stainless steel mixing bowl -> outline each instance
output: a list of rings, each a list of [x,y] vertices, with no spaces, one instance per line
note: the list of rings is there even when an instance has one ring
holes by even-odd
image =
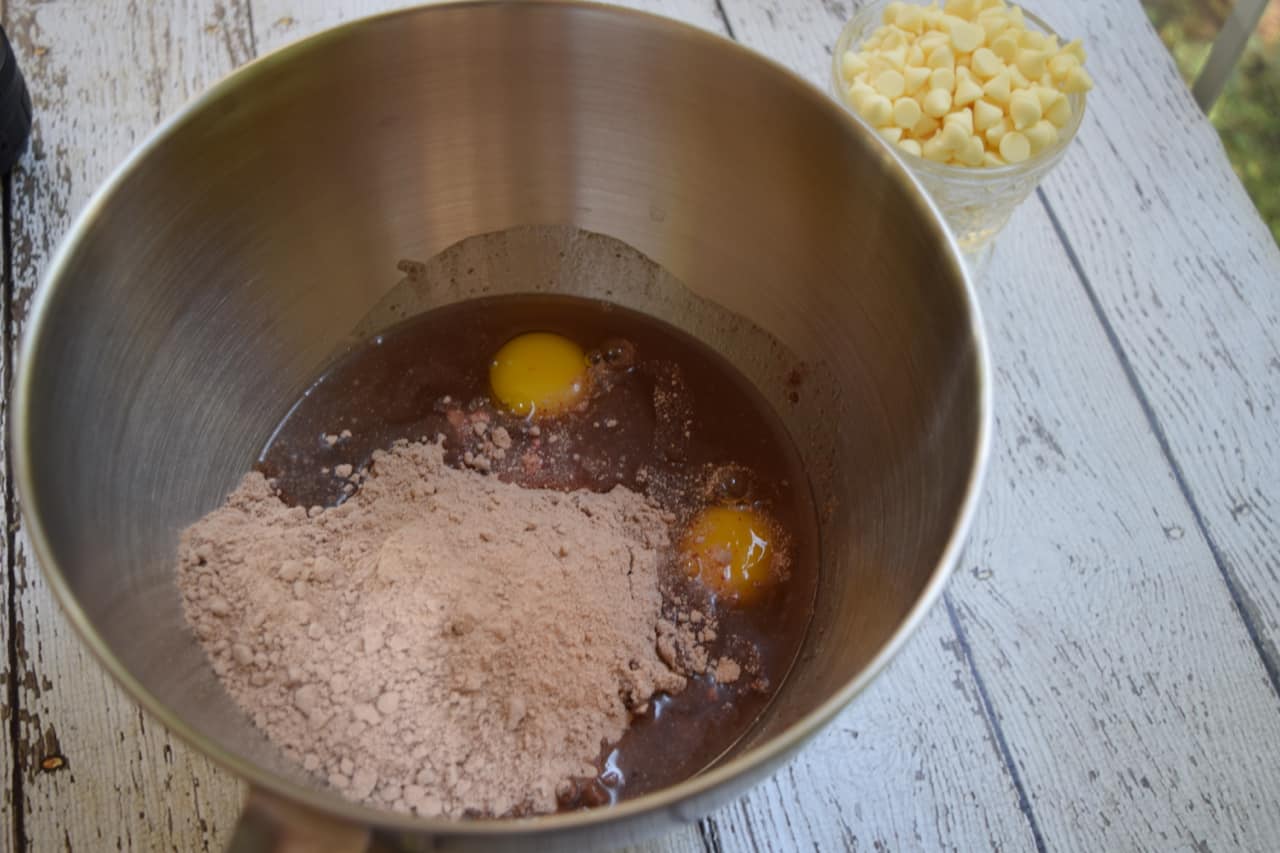
[[[622,843],[707,813],[777,766],[844,707],[886,663],[937,597],[957,556],[983,470],[989,421],[988,380],[980,322],[965,271],[938,214],[892,154],[824,95],[778,66],[724,39],[671,21],[602,6],[549,2],[498,2],[434,6],[357,21],[272,54],[233,74],[159,129],[111,178],[78,219],[47,273],[23,344],[14,393],[13,458],[28,532],[50,583],[85,642],[138,701],[184,739],[245,779],[260,793],[240,841],[268,840],[290,813],[378,828],[381,839],[413,846]],[[777,406],[806,457],[822,509],[822,576],[814,623],[796,668],[754,731],[716,766],[679,785],[613,808],[515,821],[459,822],[420,819],[358,806],[310,784],[272,751],[222,691],[182,618],[172,576],[176,531],[216,505],[248,466],[286,408],[400,279],[398,261],[429,258],[467,236],[528,224],[573,225],[619,238],[655,260],[689,288],[675,299],[671,283],[590,281],[587,288],[697,333],[745,371]],[[436,302],[466,295],[445,287]]]

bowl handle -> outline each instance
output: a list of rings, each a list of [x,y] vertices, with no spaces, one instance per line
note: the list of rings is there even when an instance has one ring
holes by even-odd
[[[369,828],[352,824],[281,798],[257,788],[250,788],[248,799],[227,849],[229,853],[373,853],[372,837]]]

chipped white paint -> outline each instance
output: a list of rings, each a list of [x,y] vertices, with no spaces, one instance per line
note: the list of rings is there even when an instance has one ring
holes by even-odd
[[[1066,166],[1089,181],[1070,180],[1071,171],[1050,179],[1045,192],[1160,422],[1170,450],[1246,610],[1272,660],[1280,662],[1280,380],[1280,252],[1233,173],[1216,136],[1187,91],[1170,84],[1177,74],[1169,57],[1152,48],[1153,38],[1130,39],[1147,25],[1137,4],[1082,0],[1054,13],[1092,44],[1090,63],[1104,97],[1091,97],[1080,146]],[[1143,109],[1154,110],[1159,119],[1132,120]]]
[[[0,805],[6,815],[12,814],[16,795],[13,784],[14,746],[11,736],[11,716],[17,712],[9,700],[17,684],[17,674],[10,665],[10,652],[15,648],[8,616],[8,605],[14,593],[10,588],[8,565],[8,536],[6,531],[0,537],[0,598],[4,602],[0,607],[0,641],[3,645],[4,655],[0,660],[0,669],[3,673],[0,683],[0,724],[0,776]],[[6,822],[0,820],[0,853],[9,853],[14,850],[14,833],[7,830]],[[8,400],[0,402],[0,434],[8,436]],[[0,489],[0,506],[5,525],[12,514],[6,489]],[[0,441],[0,473],[8,470],[8,441]],[[7,347],[0,346],[0,376],[4,376],[8,358]]]
[[[973,543],[950,593],[885,676],[794,761],[739,802],[645,850],[1033,848],[1263,847],[1280,836],[1280,820],[1267,802],[1280,787],[1280,706],[1213,556],[1042,205],[1035,199],[1020,212],[998,249],[982,294],[991,327],[999,404],[994,467]],[[1046,188],[1048,197],[1144,390],[1228,570],[1266,642],[1280,632],[1280,596],[1271,508],[1280,479],[1276,450],[1280,258],[1136,5],[1084,0],[1054,14],[1090,39],[1099,86],[1080,142]],[[157,121],[218,76],[259,53],[346,19],[403,5],[382,0],[114,0],[85,4],[8,0],[0,8],[37,102],[37,140],[14,181],[14,314],[18,322],[49,252],[96,184]],[[20,632],[20,754],[2,752],[7,786],[13,759],[22,763],[24,830],[34,848],[219,849],[240,804],[240,785],[148,721],[98,670],[57,611],[18,534],[16,601]],[[848,3],[722,0],[733,34],[821,85]],[[716,0],[644,0],[630,4],[724,33]],[[38,760],[65,754],[68,767],[43,773]]]
[[[1017,223],[1018,240],[1002,244],[983,292],[998,378],[997,441],[986,499],[968,554],[971,565],[993,573],[985,583],[963,573],[951,588],[961,624],[970,641],[1043,835],[1051,848],[1124,849],[1187,847],[1265,849],[1280,833],[1272,792],[1280,788],[1280,753],[1257,747],[1280,737],[1280,705],[1185,499],[1172,484],[1167,464],[1102,330],[1095,324],[1063,320],[1090,316],[1088,297],[1075,279],[1042,207],[1034,200]],[[1042,258],[1036,289],[1027,287],[1026,262],[1013,256]]]
[[[789,765],[711,819],[723,849],[838,850],[980,849],[995,846],[1008,850],[1031,849],[1034,843],[1029,824],[1020,812],[1015,785],[1003,762],[966,658],[943,606],[935,607],[912,640],[886,672]]]
[[[19,704],[18,754],[24,798],[5,814],[21,814],[26,840],[34,848],[219,850],[240,803],[240,785],[143,715],[94,662],[66,622],[34,564],[25,538],[19,531],[16,550]],[[32,148],[13,178],[15,326],[21,327],[29,297],[53,248],[97,184],[152,127],[190,96],[250,56],[244,47],[243,20],[216,1],[184,0],[154,6],[110,0],[85,4],[9,1],[4,22],[33,95],[36,119]],[[63,767],[45,771],[42,760],[64,756]]]

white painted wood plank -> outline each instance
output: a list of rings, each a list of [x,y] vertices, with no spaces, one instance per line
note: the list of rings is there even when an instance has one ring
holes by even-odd
[[[17,798],[12,781],[15,758],[10,734],[12,714],[17,713],[10,700],[16,685],[15,680],[17,676],[10,664],[10,653],[14,639],[9,622],[9,603],[12,592],[9,581],[7,545],[0,538],[0,556],[4,557],[3,567],[0,571],[0,593],[3,599],[3,609],[0,613],[0,640],[4,645],[4,659],[0,666],[3,670],[3,677],[0,681],[0,688],[5,692],[0,700],[0,741],[0,790],[0,820],[0,853],[8,853],[14,849],[16,826],[14,804]],[[6,502],[4,518],[8,524],[7,506]]]
[[[11,736],[11,715],[16,712],[11,703],[17,676],[10,662],[15,638],[9,621],[9,607],[13,593],[9,578],[8,526],[12,517],[4,479],[8,470],[7,450],[8,442],[0,439],[0,515],[6,527],[0,535],[0,643],[4,649],[0,667],[4,674],[0,681],[0,727],[0,794],[0,845],[0,853],[8,853],[14,849],[15,833],[14,811],[15,793],[12,781],[15,758]],[[7,395],[0,393],[0,434],[8,436],[8,404]],[[0,377],[5,376],[8,359],[7,347],[0,345]],[[3,20],[3,7],[0,3],[0,20]],[[8,281],[4,285],[8,293]]]
[[[1267,800],[1280,783],[1280,756],[1257,747],[1280,735],[1280,706],[1187,504],[1175,488],[1170,470],[1042,207],[1033,201],[1017,215],[982,286],[998,380],[995,464],[964,572],[953,582],[951,595],[1042,835],[1050,849],[1155,849],[1198,844],[1264,848],[1280,831]],[[769,50],[816,83],[826,85],[828,50],[850,9],[726,1],[729,21],[743,42]],[[1135,222],[1126,242],[1154,251],[1162,236]],[[1092,185],[1078,165],[1064,165],[1059,178],[1082,188]],[[1108,200],[1082,190],[1075,204],[1096,211]]]
[[[12,715],[17,712],[10,698],[15,695],[17,675],[11,663],[15,638],[9,618],[10,606],[14,592],[10,583],[8,532],[15,508],[9,504],[6,478],[8,472],[7,441],[0,441],[0,515],[5,525],[4,535],[0,536],[0,612],[0,640],[5,651],[0,667],[3,671],[0,687],[4,692],[0,700],[0,756],[0,810],[0,853],[7,853],[15,849],[16,824],[14,806],[17,797],[13,782],[13,771],[15,759],[11,735]],[[0,434],[8,436],[8,381],[0,391]],[[0,348],[0,377],[6,377],[9,360],[7,341]],[[0,22],[7,21],[7,0],[0,0]],[[3,281],[6,295],[11,291],[11,282]],[[6,254],[10,248],[6,241],[4,248]]]
[[[16,822],[14,818],[16,797],[13,782],[13,768],[16,759],[10,734],[13,714],[17,712],[11,701],[15,689],[17,674],[11,664],[15,638],[9,616],[9,610],[14,592],[10,583],[8,532],[15,508],[9,502],[6,478],[8,470],[7,440],[0,440],[0,515],[5,525],[4,535],[0,536],[0,638],[4,651],[0,666],[3,671],[0,687],[4,692],[0,699],[0,771],[0,810],[0,853],[8,853],[15,850]],[[8,381],[0,391],[0,434],[8,436]],[[7,341],[0,348],[0,377],[6,377],[9,360]],[[7,0],[0,0],[0,22],[7,21]],[[6,295],[11,291],[11,282],[3,281]],[[6,242],[3,251],[8,252],[10,247]]]
[[[1205,122],[1136,4],[1084,0],[1054,11],[1066,27],[1083,35],[1090,47],[1089,63],[1098,85],[1078,142],[1061,174],[1051,176],[1044,189],[1163,429],[1171,451],[1270,662],[1272,683],[1280,682],[1280,404],[1280,252],[1233,173],[1213,129]]]
[[[260,54],[321,30],[359,17],[422,4],[404,0],[288,0],[251,0],[257,45]],[[723,35],[724,27],[716,9],[715,0],[621,0],[615,4],[676,18]]]
[[[1280,835],[1280,813],[1274,807],[1274,792],[1280,789],[1280,752],[1258,747],[1280,738],[1280,705],[1185,500],[1175,487],[1155,437],[1080,289],[1042,208],[1033,203],[1021,210],[982,287],[997,373],[997,443],[983,511],[967,557],[977,572],[959,575],[951,592],[1044,836],[1052,849],[1267,849]]]
[[[706,848],[702,841],[697,827],[689,826],[648,842],[640,846],[620,848],[613,853],[703,853]]]
[[[217,2],[182,0],[154,6],[116,0],[91,3],[41,3],[10,0],[5,24],[31,87],[37,117],[33,150],[16,173],[14,186],[15,326],[21,327],[28,300],[48,256],[74,214],[105,175],[151,127],[190,95],[247,57],[244,15]],[[20,532],[16,552],[18,629],[21,633],[19,755],[26,840],[32,848],[217,850],[223,845],[239,807],[240,785],[146,718],[104,674],[80,644],[53,601]],[[66,763],[54,771],[41,770],[41,760],[58,754]]]
[[[732,806],[715,814],[715,824],[724,850],[929,850],[1030,849],[1035,845],[1029,823],[1019,810],[1017,790],[1003,762],[968,664],[943,606],[937,606],[889,669],[789,765]]]

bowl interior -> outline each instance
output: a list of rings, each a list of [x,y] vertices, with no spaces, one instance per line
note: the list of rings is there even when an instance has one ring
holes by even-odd
[[[254,782],[357,819],[461,833],[504,832],[493,825],[451,826],[376,813],[312,788],[270,749],[220,688],[181,616],[173,569],[177,531],[218,504],[250,464],[274,425],[318,370],[353,340],[401,318],[386,313],[389,292],[415,291],[414,311],[475,295],[449,276],[408,284],[403,270],[470,236],[502,232],[478,248],[488,292],[543,290],[604,296],[697,334],[735,363],[771,400],[802,450],[822,512],[823,569],[815,622],[794,672],[773,706],[720,772],[612,811],[536,819],[525,828],[586,826],[652,813],[686,820],[777,760],[862,683],[937,590],[971,502],[985,435],[984,367],[977,320],[957,256],[936,216],[897,162],[822,93],[732,43],[672,22],[606,7],[533,2],[438,6],[360,21],[271,55],[232,76],[169,124],[126,164],[85,212],[53,266],[35,311],[18,376],[14,450],[23,504],[39,559],[78,627],[115,675],[165,723]],[[571,246],[592,242],[580,229],[620,239],[661,266],[641,275]]]

